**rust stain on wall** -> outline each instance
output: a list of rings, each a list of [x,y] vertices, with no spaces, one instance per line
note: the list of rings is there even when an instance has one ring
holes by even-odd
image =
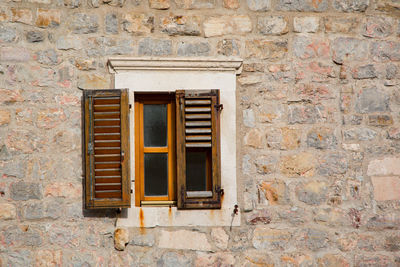
[[[144,216],[142,208],[140,208],[139,213],[140,228],[140,232],[141,234],[145,234],[144,220]]]

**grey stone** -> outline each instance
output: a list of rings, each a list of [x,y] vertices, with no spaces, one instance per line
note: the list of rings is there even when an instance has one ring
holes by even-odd
[[[77,50],[81,48],[82,46],[81,40],[80,39],[75,37],[76,36],[61,36],[61,37],[57,39],[56,44],[57,49],[62,50],[66,50],[73,49]]]
[[[99,24],[98,23],[98,19],[97,15],[89,15],[82,13],[76,13],[72,19],[71,28],[73,32],[74,33],[79,34],[83,34],[94,33],[98,31]]]
[[[11,159],[11,155],[8,150],[6,146],[7,145],[4,145],[0,147],[0,160],[7,160]]]
[[[393,79],[397,76],[398,72],[398,69],[396,65],[390,63],[386,65],[386,79]]]
[[[239,40],[229,39],[224,39],[220,41],[219,41],[217,45],[217,53],[226,56],[236,56],[240,54],[240,45],[238,41]]]
[[[77,202],[79,203],[74,203],[70,204],[67,206],[65,216],[70,220],[75,220],[83,218],[83,216],[82,203]]]
[[[42,187],[41,185],[37,183],[21,182],[11,183],[11,191],[10,189],[11,194],[11,198],[14,200],[19,200],[38,199],[42,199],[43,195],[42,191]]]
[[[249,174],[251,169],[252,163],[251,165],[250,159],[251,161],[251,156],[247,154],[243,156],[242,163],[242,170],[244,174]]]
[[[336,152],[334,153],[333,153],[322,156],[318,170],[318,173],[323,176],[328,176],[342,175],[346,173],[348,169],[348,162],[346,154],[340,152]]]
[[[118,32],[118,20],[116,14],[107,14],[105,20],[105,29],[106,33],[113,34],[117,34]]]
[[[210,45],[206,42],[192,43],[180,42],[178,45],[178,53],[177,51],[178,56],[208,56],[210,51]]]
[[[388,41],[380,41],[378,42],[373,42],[371,46],[371,50],[372,60],[381,62],[387,61],[400,61],[400,42]]]
[[[65,6],[72,9],[73,8],[78,8],[81,4],[81,0],[64,0],[64,6]]]
[[[92,7],[96,8],[100,7],[100,0],[89,0],[88,2]]]
[[[136,245],[139,246],[147,246],[151,247],[154,246],[155,242],[155,238],[154,234],[150,234],[152,233],[148,234],[142,234],[134,235],[134,236],[130,242],[130,244]]]
[[[39,51],[36,53],[37,59],[38,62],[42,64],[49,65],[56,65],[60,63],[61,61],[61,59],[56,51],[52,49],[47,49],[49,50]]]
[[[133,44],[132,40],[128,39],[124,39],[126,40],[118,40],[115,46],[106,47],[105,50],[105,55],[129,55],[133,54]]]
[[[294,54],[298,57],[302,59],[313,58],[320,58],[324,57],[326,58],[330,57],[329,50],[329,41],[325,39],[309,38],[311,37],[302,36],[298,35],[300,36],[295,36],[293,43]]]
[[[327,10],[328,6],[328,1],[326,0],[321,0],[317,2],[310,0],[279,0],[276,7],[277,10],[288,11],[314,11],[319,12]]]
[[[367,41],[354,38],[343,37],[339,37],[333,41],[332,50],[332,58],[335,63],[341,64],[345,61],[351,62],[351,61],[355,60],[359,61],[367,58],[368,56],[368,43]]]
[[[61,246],[66,246],[70,245],[73,240],[74,239],[79,237],[79,233],[76,232],[76,229],[70,229],[66,227],[56,225],[54,226],[53,226],[48,230],[49,234],[49,240],[50,244]]]
[[[356,79],[367,79],[376,78],[377,76],[377,74],[375,68],[373,64],[367,64],[369,65],[360,66],[356,68],[353,72],[353,78]]]
[[[139,45],[138,54],[142,56],[158,56],[171,55],[172,53],[172,42],[171,40],[161,39],[156,39],[146,38],[139,41]]]
[[[362,90],[360,94],[358,96],[355,103],[355,110],[359,113],[363,113],[382,112],[389,111],[389,95],[375,87],[369,87],[371,88],[366,88]]]
[[[309,205],[318,205],[326,201],[327,195],[327,188],[325,184],[316,182],[312,182],[310,183],[305,185],[301,185],[297,187],[296,192],[299,201],[303,202]]]
[[[288,122],[290,124],[294,124],[298,123],[301,124],[307,123],[308,124],[312,124],[318,122],[326,122],[326,118],[322,115],[325,111],[325,107],[320,105],[316,106],[312,105],[290,105],[289,107]]]
[[[188,257],[186,257],[182,254],[174,252],[165,252],[157,262],[157,267],[182,267],[191,266],[193,265],[191,259]]]
[[[4,43],[10,43],[16,40],[17,36],[16,32],[13,28],[2,26],[0,26],[0,43],[6,42]]]
[[[34,43],[37,42],[42,42],[44,39],[44,34],[42,32],[36,31],[29,31],[26,36],[28,42]]]
[[[344,115],[343,118],[343,124],[346,125],[360,125],[363,119],[364,118],[360,115]]]
[[[26,162],[26,157],[18,158],[15,157],[13,161],[7,162],[3,165],[3,170],[0,171],[4,176],[11,177],[22,178],[25,176],[25,172],[27,167]],[[1,160],[1,156],[0,158]]]
[[[306,247],[314,251],[320,249],[327,247],[328,243],[328,237],[327,233],[316,229],[308,229],[305,234],[305,237]]]
[[[271,6],[271,0],[246,0],[248,8],[253,11],[265,11],[270,10]]]
[[[288,33],[288,19],[283,16],[263,16],[258,18],[257,27],[257,28],[261,34],[268,35],[282,35]]]
[[[17,251],[13,251],[7,252],[7,261],[9,266],[21,267],[26,266],[32,266],[31,259],[31,252],[27,250],[19,250]]]
[[[362,127],[360,128],[354,128],[346,130],[343,131],[343,136],[344,140],[348,141],[352,141],[356,140],[361,141],[367,141],[371,140],[375,138],[377,134],[377,132],[371,129]]]
[[[340,11],[347,12],[364,12],[368,7],[370,3],[370,1],[368,0],[335,0],[333,3],[334,8]]]
[[[56,201],[53,201],[49,202],[39,202],[27,203],[22,206],[22,209],[21,216],[27,220],[44,219],[56,219],[62,216],[63,211],[62,209],[62,205]]]
[[[336,147],[337,145],[337,139],[333,132],[333,130],[325,128],[315,128],[317,129],[312,129],[307,135],[307,144],[309,147],[313,147],[319,149],[331,149]]]
[[[389,230],[387,229],[394,230],[400,230],[400,215],[395,213],[392,214],[388,213],[390,214],[378,215],[374,216],[367,221],[366,226],[369,231],[370,230],[376,231]]]
[[[251,109],[247,109],[243,110],[243,122],[246,127],[251,127],[251,128],[255,127],[255,118],[254,111]]]
[[[257,172],[257,173],[262,174],[267,174],[275,172],[275,171],[277,164],[277,158],[273,156],[260,156],[255,160],[255,164]]]
[[[394,20],[390,17],[385,17],[373,16],[371,17],[367,17],[366,22],[363,26],[362,31],[363,36],[374,38],[381,38],[386,37],[392,34],[393,32],[393,25],[396,25],[395,24]]]
[[[186,16],[170,16],[162,18],[162,20],[160,25],[161,27],[161,31],[168,34],[172,36],[177,35],[181,35],[196,36],[200,35],[201,31],[200,30],[200,21],[198,17]]]
[[[0,62],[4,61],[25,62],[30,60],[31,58],[30,50],[20,47],[0,47]]]
[[[43,242],[43,240],[41,234],[37,229],[33,229],[32,227],[28,226],[23,226],[26,227],[21,229],[21,228],[17,226],[13,225],[13,226],[7,228],[4,232],[4,240],[7,245],[27,246],[31,246],[35,247],[40,246]]]

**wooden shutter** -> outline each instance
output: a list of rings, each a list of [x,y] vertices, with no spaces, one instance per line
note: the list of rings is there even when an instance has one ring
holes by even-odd
[[[177,205],[179,209],[221,208],[221,197],[223,192],[221,188],[220,151],[220,135],[219,116],[222,106],[219,102],[219,90],[176,90],[176,112],[177,160]],[[186,154],[189,148],[201,148],[209,151],[211,156],[210,162],[211,168],[211,191],[188,192],[186,182]]]
[[[129,147],[129,112],[128,89],[111,89],[109,90],[84,90],[84,104],[85,152],[85,206],[87,209],[104,208],[123,208],[130,207],[130,198],[131,186],[130,182]]]

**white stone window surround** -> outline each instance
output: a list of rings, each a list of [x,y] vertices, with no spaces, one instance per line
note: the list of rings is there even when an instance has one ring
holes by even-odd
[[[242,60],[235,58],[212,59],[206,58],[109,58],[108,64],[110,72],[114,74],[114,88],[129,88],[129,101],[134,107],[134,92],[173,92],[180,89],[220,89],[220,101],[224,106],[220,119],[221,123],[221,182],[224,193],[221,210],[179,210],[175,207],[135,207],[134,182],[135,175],[134,108],[130,109],[130,140],[131,156],[132,206],[117,219],[117,227],[144,227],[167,226],[223,226],[240,226],[240,213],[232,217],[234,206],[237,202],[236,153],[236,75],[241,73]]]

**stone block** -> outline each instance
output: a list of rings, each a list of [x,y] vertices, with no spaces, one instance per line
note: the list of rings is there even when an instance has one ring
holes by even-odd
[[[230,34],[242,34],[250,32],[252,29],[252,25],[251,21],[249,17],[245,15],[235,15],[233,16],[227,16],[211,17],[205,20],[203,24],[204,31],[205,37],[209,37],[225,35]]]
[[[64,122],[67,118],[65,113],[63,109],[59,108],[48,108],[50,109],[39,110],[37,114],[36,122],[36,126],[40,128],[49,129],[55,128],[57,126]]]
[[[170,7],[170,0],[149,0],[149,4],[150,8],[162,10],[169,9]]]
[[[288,51],[288,42],[283,40],[284,41],[274,41],[258,39],[250,40],[246,41],[246,57],[249,58],[265,59],[274,60],[278,60],[283,59],[286,55]]]
[[[365,60],[368,56],[368,43],[367,41],[354,38],[346,37],[341,37],[334,39],[332,46],[332,58],[335,63],[341,64],[345,61],[348,62]]]
[[[267,224],[271,223],[271,214],[265,209],[261,210],[257,210],[249,214],[248,215],[246,219],[247,224],[253,225],[262,224]]]
[[[300,83],[294,87],[294,94],[293,96],[294,100],[302,100],[314,103],[318,103],[322,100],[329,99],[334,99],[334,90],[329,85],[314,83]],[[330,72],[330,67],[316,66],[313,71],[307,68],[304,72],[313,73],[311,72],[317,73],[315,72],[323,73]],[[320,71],[316,69],[316,68],[320,68]]]
[[[31,202],[23,204],[21,208],[21,218],[25,220],[51,219],[55,219],[60,218],[63,214],[63,209],[61,204],[55,201],[51,201],[53,202]]]
[[[396,176],[400,175],[400,158],[398,157],[384,157],[386,158],[372,160],[369,162],[368,167],[367,175],[372,176],[383,176],[396,175]]]
[[[393,119],[391,115],[369,115],[368,118],[368,124],[374,126],[388,126],[393,124]]]
[[[354,79],[370,79],[375,78],[377,77],[377,73],[374,65],[373,64],[369,64],[367,65],[359,66],[353,69],[352,71],[352,75]]]
[[[8,203],[2,203],[0,206],[0,220],[11,220],[16,218],[16,209],[15,205]]]
[[[0,109],[0,126],[5,125],[10,123],[11,119],[11,114],[9,110],[4,109]]]
[[[121,251],[125,250],[126,245],[129,243],[129,233],[128,229],[122,228],[117,228],[114,233],[114,245],[115,249]]]
[[[236,266],[236,262],[234,254],[225,252],[218,252],[216,253],[211,253],[213,254],[207,253],[199,253],[195,261],[193,266],[201,267],[216,266]],[[172,265],[175,266],[177,265]],[[187,266],[189,265],[184,265]]]
[[[288,122],[290,124],[313,124],[319,122],[326,122],[331,120],[331,110],[321,105],[289,105],[289,109]]]
[[[255,118],[254,111],[251,109],[246,109],[244,110],[243,111],[243,122],[246,127],[254,128],[255,126]]]
[[[240,3],[239,0],[224,0],[223,3],[224,8],[231,9],[238,9],[240,7]]]
[[[164,253],[157,262],[157,266],[172,266],[181,267],[190,266],[194,266],[192,260],[189,256],[182,253],[174,252],[170,251]],[[195,266],[202,266],[201,265],[201,264],[196,264]]]
[[[356,128],[352,128],[345,130],[343,130],[343,137],[345,141],[352,141],[356,140],[361,141],[367,141],[372,140],[376,137],[377,133],[377,132],[372,129],[363,127],[354,127]]]
[[[30,9],[12,8],[11,9],[11,15],[12,13],[11,20],[13,22],[19,22],[25,24],[31,25],[32,23],[32,13]]]
[[[344,34],[350,33],[354,33],[358,27],[360,23],[360,19],[355,17],[324,17],[325,32],[330,33],[346,33]]]
[[[269,182],[263,181],[258,185],[258,189],[262,192],[268,205],[286,204],[288,202],[289,198],[287,188],[285,183],[281,181],[277,180],[276,180]],[[271,221],[271,216],[267,216]],[[274,170],[277,167],[273,166]]]
[[[171,55],[172,53],[172,42],[171,40],[163,39],[156,39],[146,38],[139,41],[139,52],[138,50],[139,55],[144,56],[162,56]]]
[[[0,43],[10,43],[15,41],[17,37],[16,30],[10,27],[5,27],[7,26],[0,25]]]
[[[370,16],[372,17],[367,17],[365,22],[362,27],[362,35],[367,37],[374,38],[382,38],[387,37],[392,34],[394,30],[393,27],[395,24],[394,18],[388,17]]]
[[[36,151],[39,149],[43,149],[44,144],[46,144],[47,140],[47,136],[39,136],[27,130],[13,130],[8,133],[6,142],[7,148],[11,151],[17,151],[27,153],[33,153],[31,152]],[[41,151],[45,153],[45,150]]]
[[[325,232],[318,229],[313,229],[309,228],[303,232],[303,236],[305,243],[305,247],[313,251],[316,251],[323,248],[326,248],[328,244],[329,239],[328,238],[328,234]]]
[[[51,196],[52,197],[61,197],[71,199],[76,198],[80,198],[82,195],[82,190],[81,186],[76,184],[70,183],[55,182],[55,183],[48,184],[45,188],[45,193],[43,194],[47,197]]]
[[[9,18],[8,14],[8,10],[6,9],[0,8],[0,22],[3,22],[8,20]]]
[[[273,173],[276,171],[277,161],[276,157],[272,156],[273,155],[265,156],[261,156],[261,155],[255,160],[255,164],[257,172],[257,173],[262,174],[268,174]]]
[[[271,6],[271,0],[246,0],[248,8],[252,11],[266,11],[270,10]]]
[[[308,132],[307,137],[307,143],[308,147],[313,147],[319,149],[334,149],[337,145],[337,139],[334,133],[333,129],[328,128],[324,127],[317,127],[319,128],[314,128]]]
[[[370,4],[370,0],[334,0],[333,5],[334,8],[339,11],[346,12],[365,12],[368,7]]]
[[[282,127],[284,128],[281,128],[282,139],[280,145],[280,149],[287,150],[291,150],[296,149],[300,146],[301,140],[301,134],[300,130],[295,129],[286,127]]]
[[[346,267],[350,267],[350,263],[348,262],[346,258],[339,254],[326,254],[317,259],[318,265],[320,267],[332,267],[337,266]]]
[[[41,267],[60,266],[62,266],[62,251],[60,250],[37,250],[35,258],[36,266]]]
[[[288,21],[287,17],[281,16],[261,16],[263,17],[258,17],[257,28],[261,34],[266,35],[282,35],[288,33],[289,29],[288,28]]]
[[[400,230],[400,214],[396,213],[385,213],[387,214],[380,215],[376,215],[369,219],[366,225],[367,229],[370,230],[374,231],[391,230]]]
[[[56,27],[60,25],[61,21],[61,14],[60,10],[54,9],[43,9],[39,8],[37,9],[36,26],[44,28],[51,27]]]
[[[62,60],[62,57],[53,49],[47,49],[49,50],[44,50],[36,52],[35,57],[38,62],[45,65],[49,65],[52,66],[60,64]]]
[[[264,250],[266,249],[271,250],[282,250],[286,249],[288,245],[292,238],[292,234],[286,230],[282,230],[272,229],[265,227],[256,227],[253,233],[253,238],[252,243],[255,249]]]
[[[63,0],[64,6],[66,6],[66,7],[71,9],[78,8],[81,6],[82,2],[81,0]],[[88,4],[94,6],[92,7],[96,7],[95,1],[97,0],[93,0],[91,1],[89,0],[88,3]]]
[[[196,36],[200,35],[200,18],[196,16],[167,16],[162,18],[161,19],[161,24],[160,22],[161,30],[162,32],[167,33],[167,34],[172,36],[177,35],[183,35]]]
[[[246,250],[244,253],[244,260],[245,265],[243,266],[250,266],[254,267],[256,266],[273,267],[275,266],[274,261],[272,258],[272,256],[260,251],[253,249],[251,250]]]
[[[311,177],[315,174],[316,161],[313,155],[309,153],[304,152],[289,156],[285,156],[281,158],[280,167],[282,173],[287,176],[292,177]]]
[[[175,0],[175,2],[178,8],[189,9],[210,9],[215,7],[215,0]]]
[[[328,1],[324,0],[321,0],[317,2],[310,0],[279,0],[276,7],[277,10],[286,11],[304,11],[308,12],[312,11],[315,12],[319,12],[326,11],[328,7]]]
[[[62,36],[56,40],[56,48],[60,50],[68,50],[72,49],[77,50],[81,49],[82,45],[82,43],[81,39],[75,36],[68,35]]]
[[[31,252],[28,250],[17,250],[15,251],[11,251],[7,253],[7,261],[9,266],[32,266],[31,257]]]
[[[31,60],[31,55],[28,49],[20,47],[1,47],[0,50],[0,61],[25,62]]]
[[[52,0],[28,0],[28,2],[32,3],[45,4],[51,4]]]
[[[42,187],[41,185],[37,183],[21,182],[16,182],[11,184],[10,189],[10,194],[12,199],[15,200],[21,200],[38,199],[42,199],[43,197]]]
[[[379,267],[392,266],[396,266],[392,264],[392,260],[386,255],[381,255],[377,254],[371,255],[365,255],[359,254],[355,256],[355,266],[370,266]]]
[[[377,201],[398,200],[400,200],[400,177],[388,176],[390,177],[377,177],[373,176],[375,177],[371,177],[372,185],[373,183],[374,193],[374,199]]]
[[[28,33],[27,31],[26,37],[27,41],[31,43],[42,42],[45,38],[43,32],[37,31],[29,31]]]
[[[395,76],[396,78],[399,72],[398,69],[396,65],[392,64],[391,65],[390,63],[386,65],[386,79],[389,79],[390,80],[395,78]]]
[[[211,238],[214,243],[216,247],[222,250],[226,250],[228,246],[229,236],[225,231],[223,228],[213,228],[211,231]]]
[[[139,233],[141,234],[137,234],[133,235],[132,239],[130,242],[130,244],[138,246],[144,246],[153,247],[155,244],[155,235],[151,233]]]
[[[360,90],[357,95],[357,98],[355,102],[355,110],[359,113],[385,112],[389,111],[389,96],[385,91],[381,90],[376,87],[365,88]]]
[[[105,20],[105,32],[108,34],[118,34],[119,30],[119,25],[117,15],[113,13],[110,13],[106,15]]]
[[[75,13],[73,17],[70,26],[70,28],[74,34],[84,34],[95,33],[98,31],[99,25],[98,20],[98,16],[96,15],[89,15],[85,13]]]
[[[378,0],[376,3],[376,10],[388,12],[398,12],[400,8],[400,5],[398,1],[396,0]]]
[[[131,33],[139,35],[141,34],[152,33],[154,30],[154,16],[150,15],[134,13],[135,12],[131,12],[125,14],[122,21],[123,29],[128,32]]]
[[[220,41],[219,41],[217,45],[217,53],[221,55],[228,56],[236,56],[240,55],[240,44],[239,40],[233,39],[224,39]]]
[[[398,127],[394,127],[390,128],[387,132],[387,137],[390,139],[396,140],[400,140],[400,128]]]
[[[187,230],[170,231],[160,230],[159,241],[158,247],[168,249],[194,250],[199,251],[210,251],[212,250],[211,246],[208,241],[206,234],[198,232]]]
[[[263,146],[263,136],[259,129],[253,129],[249,131],[248,131],[245,136],[244,139],[244,144],[251,147],[256,148],[262,148]]]
[[[327,198],[327,187],[325,183],[321,182],[314,181],[306,184],[302,184],[296,187],[296,194],[299,200],[300,201],[310,205],[319,205],[325,202]]]
[[[400,42],[388,41],[376,41],[378,42],[373,42],[371,45],[371,50],[370,52],[373,60],[376,61],[380,62],[395,61],[400,61]]]
[[[318,31],[319,30],[320,18],[318,17],[295,17],[293,26],[294,28],[294,32],[305,33],[314,33]]]
[[[78,86],[82,88],[109,88],[110,84],[110,82],[107,78],[102,75],[96,74],[80,74],[78,80]]]
[[[329,40],[325,39],[321,39],[311,38],[303,36],[296,36],[295,38],[294,36],[293,47],[295,56],[296,56],[302,59],[317,58],[321,59],[322,58],[329,58],[330,56],[330,45]]]
[[[385,238],[384,245],[384,249],[388,251],[395,252],[400,251],[400,235],[398,234],[393,234],[395,235],[388,236]]]
[[[347,155],[345,153],[339,152],[335,152],[333,153],[327,154],[321,157],[319,161],[318,173],[323,176],[329,177],[336,176],[340,176],[345,174],[349,168],[348,163]]]

